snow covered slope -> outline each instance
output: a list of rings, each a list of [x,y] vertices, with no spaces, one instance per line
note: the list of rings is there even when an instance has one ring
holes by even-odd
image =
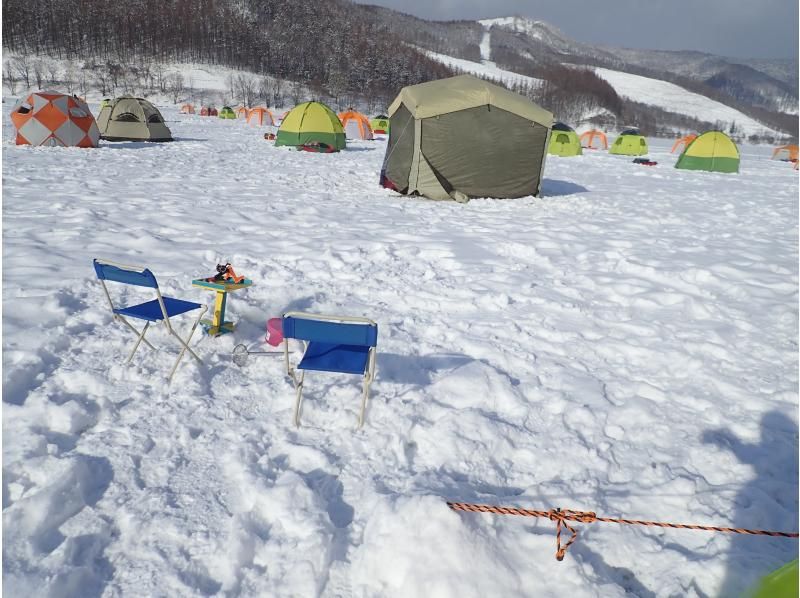
[[[489,60],[482,60],[480,63],[433,52],[419,48],[421,51],[431,58],[446,65],[464,72],[490,78],[497,81],[501,81],[507,84],[519,83],[523,83],[527,85],[537,85],[541,84],[542,80],[499,68],[495,63]],[[481,44],[481,49],[482,53],[485,51],[489,52],[489,46]]]
[[[700,94],[694,93],[672,83],[603,68],[593,68],[596,73],[611,84],[619,95],[638,102],[654,105],[663,109],[687,115],[713,123],[719,121],[727,132],[731,123],[735,123],[737,131],[746,135],[763,134],[782,135],[734,109]]]
[[[602,524],[580,525],[581,535],[562,563],[554,561],[554,525],[549,521],[451,512],[445,499],[539,508],[562,507],[667,521],[797,530],[797,326],[798,178],[787,164],[768,161],[769,148],[743,146],[741,175],[675,171],[667,142],[653,144],[654,168],[600,152],[569,159],[547,158],[543,199],[475,200],[465,205],[402,197],[376,186],[386,142],[358,142],[336,155],[311,154],[275,147],[243,123],[164,112],[177,140],[172,144],[105,143],[97,150],[15,147],[3,107],[3,583],[8,596],[57,596],[592,597],[729,595],[796,555],[797,541]],[[230,298],[227,313],[240,324],[234,335],[193,341],[204,366],[185,359],[169,389],[163,382],[176,348],[158,327],[147,336],[164,354],[142,348],[129,367],[123,363],[135,337],[112,319],[90,261],[95,257],[148,265],[168,295],[210,304],[211,297],[189,283],[226,259],[256,284]],[[371,316],[379,322],[378,371],[363,430],[354,431],[361,387],[356,377],[308,374],[302,428],[291,425],[293,394],[279,357],[255,357],[241,370],[228,357],[237,342],[262,351],[265,321],[288,310]]]

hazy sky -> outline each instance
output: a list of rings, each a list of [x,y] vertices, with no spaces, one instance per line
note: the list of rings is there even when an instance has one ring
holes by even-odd
[[[445,20],[456,19],[475,19],[517,15],[543,20],[555,26],[575,40],[590,43],[636,48],[675,50],[697,50],[733,57],[772,58],[798,58],[798,0],[356,0],[361,3],[381,5],[429,19]]]

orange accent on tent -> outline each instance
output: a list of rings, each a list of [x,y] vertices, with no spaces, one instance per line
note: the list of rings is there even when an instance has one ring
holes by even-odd
[[[680,138],[676,140],[671,149],[671,153],[673,153],[682,146],[684,150],[698,135],[693,133]]]
[[[248,108],[244,106],[240,106],[235,110],[237,117],[238,118],[242,118],[247,119],[249,114],[249,110]]]
[[[339,114],[338,117],[341,122],[345,132],[347,139],[353,139],[370,140],[374,139],[371,126],[367,117],[363,114],[353,110],[349,110]]]
[[[771,159],[778,160],[791,161],[797,163],[798,159],[798,145],[791,144],[778,147],[774,149]]]
[[[201,108],[200,115],[203,116],[218,116],[218,112],[216,108],[204,106]]]
[[[180,109],[180,112],[186,114],[195,114],[195,109],[193,105],[188,103],[183,105],[182,105]]]
[[[594,129],[583,133],[580,137],[580,143],[583,148],[591,149],[608,149],[608,143],[606,135],[601,131]],[[592,147],[596,139],[598,143],[598,147]],[[600,146],[602,143],[602,148]]]
[[[276,124],[272,112],[268,109],[264,107],[257,107],[250,109],[247,118],[247,124],[255,126],[275,126]]]
[[[78,98],[55,92],[34,92],[15,106],[12,110],[10,117],[16,130],[16,145],[83,147],[98,147],[100,134],[96,122],[87,104]]]

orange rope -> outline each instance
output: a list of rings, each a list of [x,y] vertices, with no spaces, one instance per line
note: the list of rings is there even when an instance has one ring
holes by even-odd
[[[686,524],[680,524],[616,518],[599,517],[593,512],[553,509],[547,511],[518,508],[454,502],[447,502],[448,507],[456,511],[476,512],[535,517],[544,517],[556,522],[556,534],[557,546],[556,557],[559,561],[563,560],[567,550],[577,538],[577,531],[568,522],[592,523],[597,521],[630,525],[652,526],[665,528],[686,529],[778,537],[793,538],[798,538],[798,533],[784,532]],[[561,540],[562,526],[571,533],[570,539],[562,546]]]

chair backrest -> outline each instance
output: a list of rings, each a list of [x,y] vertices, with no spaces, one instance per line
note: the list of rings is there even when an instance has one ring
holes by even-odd
[[[99,279],[104,281],[107,280],[127,284],[153,288],[158,288],[158,284],[154,276],[150,270],[146,268],[142,269],[135,267],[121,265],[94,259],[94,268]]]
[[[328,319],[314,319],[312,315],[298,317],[286,314],[283,318],[283,338],[291,338],[313,342],[322,342],[326,343],[375,347],[377,343],[377,324],[365,320],[363,322],[335,321]]]

